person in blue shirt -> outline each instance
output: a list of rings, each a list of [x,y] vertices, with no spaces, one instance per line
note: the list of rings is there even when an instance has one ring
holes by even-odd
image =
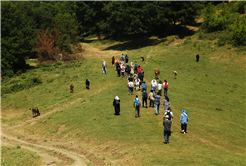
[[[122,53],[121,58],[121,59],[124,63],[125,57]]]
[[[146,92],[147,90],[147,85],[145,84],[145,80],[141,86],[142,87],[141,92],[143,92],[144,88]]]
[[[186,110],[183,110],[181,115],[180,118],[181,128],[183,134],[184,132],[184,135],[187,131],[188,118],[188,114],[187,114]]]
[[[135,116],[136,118],[141,116],[139,116],[140,113],[141,101],[138,97],[138,96],[137,94],[135,100],[134,98],[134,103],[133,104],[135,108]]]

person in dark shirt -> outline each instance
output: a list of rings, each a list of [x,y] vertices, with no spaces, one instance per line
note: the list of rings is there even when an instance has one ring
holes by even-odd
[[[164,130],[164,134],[165,144],[169,143],[170,129],[171,125],[171,121],[167,119],[170,117],[167,115],[166,114],[165,119],[163,122]]]
[[[87,78],[85,83],[86,85],[86,89],[89,90],[90,88],[89,89],[90,82],[88,80]]]
[[[196,62],[199,62],[199,54],[197,54],[196,57]]]
[[[118,96],[116,96],[113,102],[113,106],[115,110],[115,114],[113,115],[120,115],[120,100]]]

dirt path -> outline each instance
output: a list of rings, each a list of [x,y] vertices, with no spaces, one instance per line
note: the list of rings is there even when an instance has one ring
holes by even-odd
[[[57,164],[55,163],[61,162],[59,159],[52,157],[51,156],[47,154],[37,150],[33,148],[31,148],[27,146],[21,145],[21,148],[23,148],[33,152],[35,152],[41,156],[43,160],[42,163],[42,165],[47,166],[45,165],[49,166],[47,165],[52,166],[57,166]],[[15,143],[11,142],[12,143],[5,142],[7,141],[2,141],[1,144],[2,145],[15,147],[14,146]],[[4,135],[6,138],[4,139],[11,139],[8,136]]]

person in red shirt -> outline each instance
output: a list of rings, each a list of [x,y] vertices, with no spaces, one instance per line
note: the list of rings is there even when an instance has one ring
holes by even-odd
[[[142,68],[140,66],[140,64],[137,69],[138,74],[141,69],[142,71]]]

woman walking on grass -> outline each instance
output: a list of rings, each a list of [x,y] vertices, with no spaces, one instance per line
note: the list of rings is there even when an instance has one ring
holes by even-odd
[[[167,96],[168,86],[167,80],[164,80],[163,86],[164,88],[164,96]]]
[[[113,115],[120,115],[120,98],[119,100],[118,96],[116,96],[113,102],[113,106],[115,110],[115,114]]]
[[[181,115],[180,118],[181,128],[183,134],[184,132],[184,135],[187,131],[188,118],[188,114],[187,114],[186,110],[183,110]]]

